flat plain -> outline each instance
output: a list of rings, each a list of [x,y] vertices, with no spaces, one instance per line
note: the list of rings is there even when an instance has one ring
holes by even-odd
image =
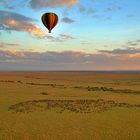
[[[0,140],[73,140],[140,140],[140,73],[110,72],[46,72],[0,72]]]

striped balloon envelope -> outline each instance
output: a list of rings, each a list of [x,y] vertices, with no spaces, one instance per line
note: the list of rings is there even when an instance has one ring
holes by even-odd
[[[58,22],[58,16],[54,13],[45,13],[44,15],[43,13],[41,20],[42,18],[42,22],[44,25],[49,31],[50,34],[51,32],[51,30],[55,27]]]

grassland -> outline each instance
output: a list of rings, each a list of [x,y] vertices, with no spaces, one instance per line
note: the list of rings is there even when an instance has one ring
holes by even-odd
[[[0,140],[73,140],[140,140],[140,74],[136,73],[93,73],[71,72],[0,72]]]

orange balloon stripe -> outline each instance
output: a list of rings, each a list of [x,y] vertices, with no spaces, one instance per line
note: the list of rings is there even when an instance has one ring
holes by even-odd
[[[50,30],[52,30],[57,23],[56,21],[57,17],[56,15],[52,14],[50,16]]]
[[[50,21],[50,29],[51,31],[54,26],[53,23],[54,25],[55,16],[52,14],[49,15]]]

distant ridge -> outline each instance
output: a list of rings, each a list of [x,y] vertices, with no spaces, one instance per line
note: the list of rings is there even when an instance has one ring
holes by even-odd
[[[131,74],[140,74],[140,70],[104,70],[106,71],[99,70],[93,71],[95,70],[92,71],[88,70],[90,71],[86,70],[85,71],[83,70],[0,70],[0,72],[54,72],[63,73],[61,72],[70,73],[86,73],[84,74],[92,73],[90,74],[94,73],[92,74],[96,73],[94,74],[103,73],[109,73],[107,74],[111,73],[116,74],[114,73],[118,74],[116,73]]]

